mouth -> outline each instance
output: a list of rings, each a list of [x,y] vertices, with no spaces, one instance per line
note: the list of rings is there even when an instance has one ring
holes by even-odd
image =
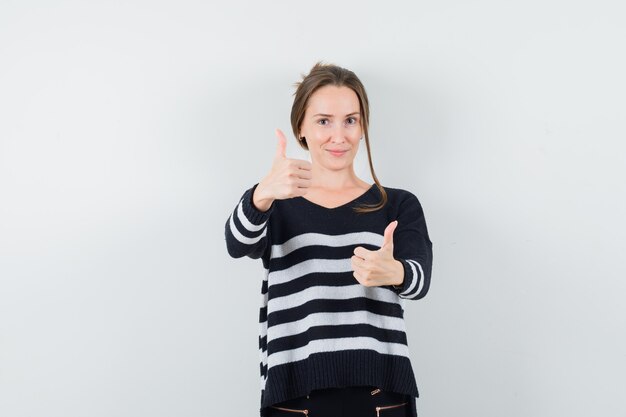
[[[342,156],[347,153],[347,150],[343,151],[338,150],[336,151],[332,150],[328,150],[329,153],[335,156]]]

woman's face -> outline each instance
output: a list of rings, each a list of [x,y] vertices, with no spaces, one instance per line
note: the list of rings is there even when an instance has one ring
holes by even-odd
[[[348,87],[327,85],[318,89],[311,95],[300,130],[300,137],[305,137],[311,157],[312,163],[321,165],[326,168],[335,170],[351,166],[356,155],[362,133],[360,109],[358,97],[354,91]]]

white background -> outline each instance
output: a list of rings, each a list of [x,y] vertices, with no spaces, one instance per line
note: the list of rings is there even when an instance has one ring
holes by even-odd
[[[3,1],[0,7],[0,414],[4,417],[256,416],[259,404],[258,312],[262,271],[260,261],[229,258],[224,241],[224,224],[242,194],[268,172],[277,142],[273,128],[280,127],[288,136],[287,157],[307,159],[292,137],[289,118],[294,83],[319,59],[352,69],[365,84],[371,103],[372,159],[381,184],[415,192],[424,208],[434,252],[432,286],[426,299],[406,302],[409,348],[421,395],[417,402],[420,417],[463,416],[625,416],[626,363],[625,250],[626,107],[625,8],[620,1],[581,1],[571,0],[384,2],[375,1],[167,2]],[[371,182],[362,152],[357,161],[357,175]]]

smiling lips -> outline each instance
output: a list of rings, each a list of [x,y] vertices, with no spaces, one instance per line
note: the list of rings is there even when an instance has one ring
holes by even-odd
[[[336,156],[340,156],[344,155],[347,151],[348,150],[328,150],[332,155]]]

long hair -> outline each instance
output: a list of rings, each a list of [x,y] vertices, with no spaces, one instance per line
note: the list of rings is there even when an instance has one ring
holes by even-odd
[[[309,99],[317,89],[330,84],[338,87],[347,86],[355,92],[359,100],[361,119],[361,127],[364,135],[371,175],[382,197],[381,201],[377,204],[365,204],[354,208],[355,212],[360,213],[372,212],[381,209],[387,203],[387,194],[377,177],[374,171],[371,154],[369,138],[369,103],[365,88],[357,76],[351,71],[333,64],[328,64],[318,61],[311,69],[307,75],[302,74],[302,80],[293,84],[296,88],[291,113],[291,123],[293,132],[300,146],[308,152],[308,146],[305,141],[300,139],[300,128],[304,118]]]

